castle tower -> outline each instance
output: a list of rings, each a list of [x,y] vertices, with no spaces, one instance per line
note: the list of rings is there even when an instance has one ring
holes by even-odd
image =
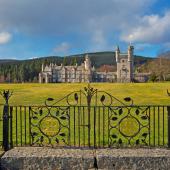
[[[91,71],[91,62],[89,57],[88,54],[86,54],[84,63],[85,65],[85,70],[90,71]]]
[[[129,69],[129,77],[132,82],[134,78],[133,74],[134,72],[134,47],[130,45],[128,48],[128,55]]]
[[[117,81],[120,82],[132,82],[134,77],[133,76],[133,65],[134,61],[133,54],[134,47],[133,46],[129,46],[128,49],[127,53],[120,53],[120,51],[118,47],[116,48],[115,53],[116,60],[117,66]]]
[[[119,46],[117,46],[115,52],[116,63],[117,62],[119,62],[119,57],[120,51]]]
[[[42,71],[43,73],[44,69],[44,64],[42,64],[41,72]]]
[[[88,82],[91,82],[92,80],[92,71],[91,62],[89,57],[88,54],[86,54],[84,63],[85,73],[84,72],[85,76],[85,80]]]

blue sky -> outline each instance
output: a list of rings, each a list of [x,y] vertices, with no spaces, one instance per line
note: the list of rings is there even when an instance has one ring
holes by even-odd
[[[28,59],[37,57],[52,56],[62,56],[71,55],[88,52],[109,51],[114,51],[116,45],[119,45],[122,51],[126,51],[129,44],[133,44],[135,48],[135,54],[144,56],[155,57],[161,53],[170,50],[170,2],[167,0],[49,0],[0,0],[0,59]]]

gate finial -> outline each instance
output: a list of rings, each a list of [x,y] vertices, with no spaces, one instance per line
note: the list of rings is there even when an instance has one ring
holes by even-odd
[[[4,90],[0,92],[0,95],[4,98],[6,103],[4,104],[8,104],[9,98],[12,96],[13,92],[13,91],[8,90]]]
[[[97,89],[95,89],[89,85],[91,84],[89,82],[87,87],[84,87],[84,89],[86,93],[87,100],[87,104],[90,105],[91,101],[91,100],[93,96],[97,91]]]

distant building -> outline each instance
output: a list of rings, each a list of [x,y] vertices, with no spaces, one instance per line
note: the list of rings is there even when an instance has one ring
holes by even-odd
[[[134,59],[133,52],[134,48],[133,46],[129,46],[128,48],[128,52],[126,53],[120,53],[119,47],[118,46],[115,52],[116,61],[117,65],[117,82],[132,82],[134,78],[133,74],[134,72]]]
[[[78,82],[133,82],[134,80],[138,81],[143,82],[147,80],[148,74],[134,74],[134,61],[133,50],[134,50],[133,46],[129,46],[128,49],[127,53],[120,53],[119,47],[116,48],[115,54],[117,66],[117,72],[97,72],[94,67],[92,67],[90,59],[87,54],[86,54],[84,63],[78,66],[77,64],[74,66],[64,66],[62,63],[59,67],[55,64],[51,63],[50,65],[46,65],[46,66],[42,65],[42,69],[40,73],[39,74],[39,83],[48,83],[67,82],[71,82],[69,83]]]
[[[79,67],[77,64],[74,66],[64,66],[62,63],[61,66],[58,66],[54,64],[49,64],[51,65],[47,66],[42,65],[42,70],[40,74],[39,72],[39,82],[41,83],[45,83],[56,82],[54,83],[61,82],[91,82],[92,80],[92,73],[91,62],[88,56],[89,55],[86,55],[84,63],[82,63]]]

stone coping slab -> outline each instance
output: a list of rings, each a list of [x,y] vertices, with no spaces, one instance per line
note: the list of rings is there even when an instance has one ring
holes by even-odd
[[[127,148],[123,149],[80,149],[69,149],[71,148],[65,149],[59,149],[47,147],[16,147],[6,152],[3,157],[35,157],[47,157],[51,156],[60,157],[73,157],[71,156],[78,157],[83,157],[90,156],[98,155],[96,156],[102,155],[116,157],[144,157],[148,156],[153,157],[170,157],[170,149],[166,149],[160,148],[162,149],[157,148],[151,149],[147,148],[141,149],[142,148],[135,149],[131,149]]]
[[[166,170],[170,169],[170,150],[166,149],[96,149],[98,150],[90,149],[56,149],[44,147],[17,147],[9,151],[4,154],[1,159],[1,163],[2,169],[21,170],[25,169],[34,170],[40,169],[46,170],[44,169],[53,170],[69,170],[73,169],[77,170],[80,169],[84,170],[93,169],[105,169],[111,170],[109,169],[122,170],[140,170],[149,169],[158,170],[156,169]]]

